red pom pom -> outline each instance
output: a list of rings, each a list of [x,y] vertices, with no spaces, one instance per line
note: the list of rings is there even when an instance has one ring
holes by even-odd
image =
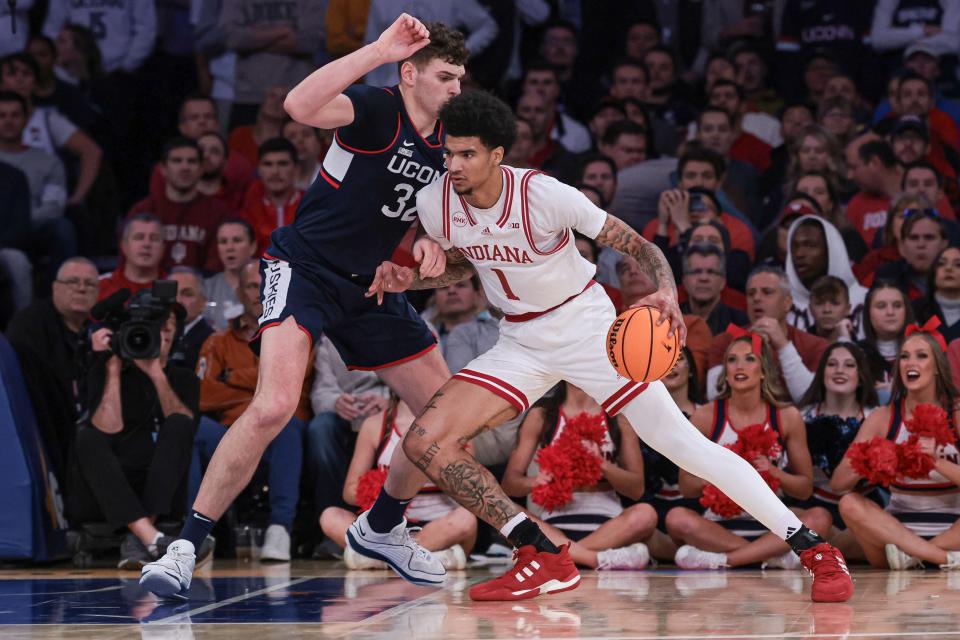
[[[880,436],[875,436],[869,440],[852,444],[845,455],[849,458],[854,471],[872,483],[887,487],[898,477],[898,464],[897,445],[891,441]]]
[[[732,518],[742,513],[742,508],[712,484],[706,484],[699,500],[701,505],[723,518]]]
[[[601,467],[602,459],[585,448],[582,441],[586,440],[602,446],[607,429],[604,416],[582,413],[567,420],[560,435],[554,442],[538,451],[536,459],[542,471],[552,476],[552,482],[534,487],[531,498],[535,503],[549,510],[553,510],[566,504],[572,499],[574,488],[595,486],[602,477]]]
[[[365,472],[359,479],[356,493],[357,503],[363,511],[370,509],[379,495],[387,476],[387,469],[378,467]]]
[[[745,459],[751,462],[758,457],[767,457],[775,460],[782,452],[777,433],[772,429],[768,429],[762,424],[752,424],[738,431],[738,439],[727,447]],[[743,513],[741,507],[713,485],[707,483],[699,500],[701,505],[709,509],[723,518],[731,518]],[[774,492],[778,490],[781,482],[768,471],[764,471],[760,475]]]
[[[918,436],[913,435],[905,442],[897,445],[898,469],[898,477],[925,478],[935,469],[935,458],[921,450]]]
[[[941,446],[953,443],[956,439],[956,434],[950,425],[947,412],[941,407],[930,404],[918,404],[913,410],[911,418],[904,423],[910,434],[920,437],[931,437],[935,439],[937,445]]]

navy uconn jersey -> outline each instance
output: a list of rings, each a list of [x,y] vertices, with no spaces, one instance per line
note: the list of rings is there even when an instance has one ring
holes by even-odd
[[[417,218],[415,194],[419,189],[437,179],[444,169],[440,126],[425,140],[414,127],[406,111],[398,88],[377,88],[355,84],[344,91],[353,103],[355,118],[350,125],[337,129],[318,176],[303,198],[293,224],[273,232],[272,241],[282,247],[292,242],[306,255],[346,273],[371,276],[383,260],[389,260],[403,236]]]

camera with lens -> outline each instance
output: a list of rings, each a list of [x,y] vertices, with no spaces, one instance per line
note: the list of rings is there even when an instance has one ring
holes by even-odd
[[[152,359],[159,357],[161,345],[161,332],[176,304],[177,282],[173,280],[156,280],[150,290],[143,290],[134,295],[126,306],[113,309],[103,318],[104,324],[112,330],[111,347],[114,353],[123,360]]]

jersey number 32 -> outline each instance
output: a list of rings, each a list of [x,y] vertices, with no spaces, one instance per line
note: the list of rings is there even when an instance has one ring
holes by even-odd
[[[382,206],[381,211],[385,216],[392,218],[399,218],[405,222],[411,222],[416,219],[417,212],[415,203],[407,208],[407,204],[410,199],[415,193],[415,188],[409,184],[400,182],[395,185],[394,191],[399,193],[397,201],[392,208],[387,205]]]

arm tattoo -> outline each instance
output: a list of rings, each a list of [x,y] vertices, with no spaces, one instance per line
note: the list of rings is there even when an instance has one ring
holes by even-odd
[[[608,214],[607,219],[600,233],[595,239],[597,243],[607,246],[635,258],[644,272],[658,289],[670,289],[676,298],[677,293],[675,281],[672,271],[662,251],[655,245],[649,242],[625,223],[614,216]]]
[[[444,273],[434,278],[421,279],[416,269],[414,272],[414,280],[408,289],[413,290],[441,288],[464,280],[472,276],[474,272],[473,267],[459,249],[454,248],[446,250],[446,268]]]

